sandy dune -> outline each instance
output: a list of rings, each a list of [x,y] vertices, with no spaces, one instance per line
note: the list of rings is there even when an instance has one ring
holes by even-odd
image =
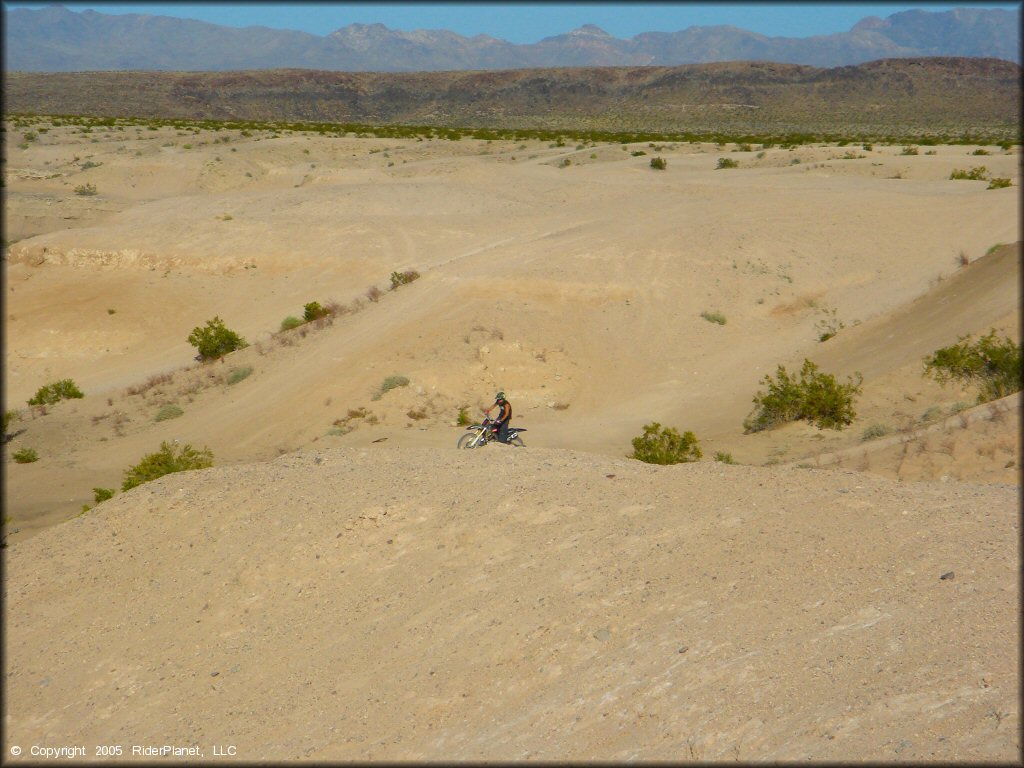
[[[668,170],[649,168],[656,148],[338,138],[148,131],[78,133],[54,127],[25,150],[6,132],[5,408],[23,410],[6,453],[8,663],[6,733],[22,742],[237,743],[241,759],[783,759],[1010,760],[1019,757],[1016,655],[1020,397],[975,407],[975,392],[922,378],[922,356],[965,335],[995,328],[1019,340],[1019,154],[952,145],[905,156],[902,146],[773,148],[748,152],[688,143],[660,148]],[[857,422],[840,433],[798,424],[747,436],[741,427],[763,376],[809,358],[836,375],[864,374]],[[216,468],[158,480],[76,515],[164,439],[212,449]],[[488,405],[497,387],[508,392],[529,448],[456,453],[456,413]],[[698,434],[705,462],[660,470],[625,459],[632,438],[653,420]],[[219,363],[197,365],[186,336],[216,314],[251,343]],[[315,299],[351,308],[328,325],[278,333],[281,321]],[[24,405],[44,382],[73,377],[87,396],[38,411]],[[983,165],[1014,183],[1008,190],[949,178],[950,171]],[[832,308],[846,327],[822,344],[816,326]],[[409,268],[423,277],[392,292],[388,275]],[[40,461],[16,465],[9,454],[33,446]],[[395,374],[411,381],[380,396],[382,381]],[[182,417],[154,421],[165,404],[182,407]],[[721,450],[743,466],[730,466],[709,460]],[[880,424],[890,433],[865,441],[864,430]],[[716,170],[719,157],[738,159],[739,169]],[[229,385],[230,372],[249,367],[251,375]],[[73,194],[88,181],[99,194]]]

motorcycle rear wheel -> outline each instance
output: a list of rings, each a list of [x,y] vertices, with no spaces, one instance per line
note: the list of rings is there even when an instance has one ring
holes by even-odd
[[[523,441],[520,437],[516,436],[516,437],[510,440],[509,443],[514,446],[519,447],[525,447],[525,443]]]

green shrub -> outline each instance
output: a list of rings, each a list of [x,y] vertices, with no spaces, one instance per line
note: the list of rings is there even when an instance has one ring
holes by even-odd
[[[979,148],[970,154],[977,156],[981,156],[988,155],[991,153],[989,151],[983,148]]]
[[[851,423],[855,417],[852,403],[861,390],[862,376],[858,373],[845,384],[839,384],[833,375],[819,372],[817,366],[806,358],[798,378],[789,375],[783,366],[778,366],[775,381],[768,375],[760,382],[768,387],[767,393],[758,392],[753,399],[755,410],[745,421],[743,426],[747,433],[760,431],[789,421],[804,420],[818,427],[840,430]]]
[[[992,178],[987,188],[988,189],[995,189],[1004,188],[1012,186],[1011,180],[1008,178]]]
[[[917,147],[911,146],[905,146],[902,151],[900,155],[918,155],[919,151]]]
[[[20,413],[15,410],[5,410],[3,418],[3,433],[6,438],[8,427],[16,420],[20,419]]]
[[[459,408],[456,424],[459,426],[467,426],[471,424],[471,420],[469,416],[467,407],[464,406]]]
[[[24,448],[12,454],[12,459],[19,464],[32,463],[38,460],[38,454],[33,448]]]
[[[394,271],[390,276],[392,291],[398,287],[412,282],[419,278],[420,274],[414,270],[407,270],[401,273]]]
[[[94,501],[98,504],[113,497],[115,492],[114,489],[109,489],[98,487],[93,487],[94,495]]]
[[[656,157],[651,159],[650,163],[650,167],[654,169],[661,170],[665,170],[667,167],[667,159],[660,157]]]
[[[188,343],[197,348],[201,359],[206,360],[218,358],[233,351],[246,347],[246,342],[237,334],[227,328],[219,317],[215,316],[212,320],[208,320],[205,327],[198,327],[194,328],[188,338]]]
[[[184,412],[179,406],[172,404],[168,404],[160,408],[155,416],[154,420],[158,422],[175,418],[182,416]]]
[[[205,448],[201,451],[197,451],[187,444],[176,451],[174,447],[165,441],[161,443],[160,450],[146,456],[136,465],[125,470],[121,489],[125,491],[170,473],[210,467],[213,463],[213,453]]]
[[[92,196],[97,194],[97,189],[95,185],[91,183],[87,183],[83,185],[79,185],[74,188],[74,193],[80,196]]]
[[[649,463],[664,465],[698,461],[702,456],[697,439],[692,431],[686,431],[681,437],[675,428],[665,428],[663,431],[658,421],[644,426],[644,434],[632,439],[633,453],[628,457]]]
[[[863,432],[861,438],[864,441],[879,438],[891,433],[891,428],[886,425],[876,423],[866,428]]]
[[[406,386],[411,382],[407,377],[400,375],[393,375],[386,378],[382,383],[379,391],[373,397],[374,400],[380,399],[384,394],[393,389]]]
[[[648,153],[642,150],[631,151],[631,156],[644,156]]]
[[[736,463],[730,453],[718,451],[714,456],[714,461],[732,465]]]
[[[286,331],[303,325],[305,321],[293,316],[288,316],[281,322],[280,329],[282,331]]]
[[[232,369],[229,373],[226,380],[228,385],[233,385],[238,383],[248,377],[253,372],[253,368],[249,366]]]
[[[1021,390],[1022,363],[1021,344],[1016,344],[1006,335],[1002,340],[996,339],[996,333],[993,328],[989,333],[972,344],[970,335],[958,338],[958,344],[940,349],[924,359],[924,375],[930,376],[943,385],[953,380],[969,385],[978,385],[980,389],[978,399],[979,403],[1001,398]]]
[[[735,160],[728,158],[719,158],[716,169],[723,169],[738,168],[740,164]]]
[[[839,331],[845,327],[845,324],[837,319],[836,314],[837,310],[834,308],[822,308],[821,311],[824,317],[815,323],[815,328],[818,334],[818,338],[819,342],[824,342],[835,336]]]
[[[330,312],[320,305],[319,302],[314,301],[304,305],[304,319],[308,322],[327,316]]]
[[[986,180],[988,172],[986,166],[981,166],[972,168],[968,171],[960,169],[954,169],[949,176],[950,180]]]
[[[721,325],[726,325],[726,318],[722,313],[715,311],[716,312],[703,311],[700,316],[709,322],[715,323]]]
[[[62,400],[69,399],[79,399],[85,397],[84,396],[72,379],[64,379],[59,381],[45,385],[39,389],[33,398],[27,401],[29,405],[45,405],[54,404]]]

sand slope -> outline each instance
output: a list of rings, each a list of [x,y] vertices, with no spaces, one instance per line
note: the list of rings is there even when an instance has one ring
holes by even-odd
[[[5,756],[13,743],[236,744],[239,759],[864,759],[1019,760],[1018,578],[1019,396],[974,406],[975,392],[922,378],[922,356],[992,327],[1019,340],[1019,154],[946,146],[907,156],[901,147],[764,149],[418,141],[151,131],[77,133],[67,127],[49,131],[23,150],[8,130],[4,407],[22,409],[5,452],[7,679]],[[840,433],[797,423],[747,436],[741,427],[762,377],[810,358],[837,376],[865,375],[855,423]],[[212,449],[216,467],[157,480],[80,512],[163,440]],[[475,416],[500,387],[509,393],[528,448],[456,452],[458,409]],[[661,469],[625,459],[631,440],[651,421],[697,432],[705,461]],[[217,314],[251,344],[213,364],[195,364],[187,334]],[[40,410],[24,406],[41,384],[71,376],[87,396]],[[346,306],[332,321],[279,333],[280,321],[313,300]],[[952,170],[984,164],[1013,187],[948,179]],[[822,344],[817,326],[832,309],[846,327]],[[388,291],[390,273],[419,270],[417,281]],[[13,451],[35,448],[39,461],[17,465]],[[739,169],[715,170],[720,157],[739,158]],[[656,151],[669,160],[665,172],[648,165]],[[183,415],[156,421],[167,404]],[[380,391],[397,374],[409,385]],[[741,465],[713,462],[724,451]],[[98,195],[73,194],[86,181]]]
[[[709,463],[663,468],[555,449],[512,450],[496,463],[493,452],[343,448],[292,454],[271,462],[166,477],[119,496],[89,514],[8,549],[6,734],[22,743],[159,744],[237,745],[239,759],[498,759],[825,760],[829,759],[1010,761],[1019,757],[1017,488],[997,485],[896,483],[857,472],[723,466]]]

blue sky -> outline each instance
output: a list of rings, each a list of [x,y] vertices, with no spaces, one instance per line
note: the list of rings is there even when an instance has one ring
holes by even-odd
[[[792,4],[768,2],[739,4],[727,3],[583,3],[470,2],[454,3],[350,3],[346,2],[296,3],[257,2],[253,3],[93,3],[72,1],[60,3],[74,12],[89,9],[108,14],[135,13],[190,18],[233,27],[259,25],[325,35],[351,23],[381,23],[390,28],[408,31],[416,29],[447,29],[466,36],[486,34],[515,43],[530,43],[591,23],[622,39],[647,31],[675,32],[691,26],[731,25],[770,36],[803,37],[848,31],[856,22],[867,16],[885,17],[904,10],[917,9],[938,12],[960,7],[1014,9],[1021,3],[798,3]],[[5,8],[40,8],[54,3],[4,2]]]

